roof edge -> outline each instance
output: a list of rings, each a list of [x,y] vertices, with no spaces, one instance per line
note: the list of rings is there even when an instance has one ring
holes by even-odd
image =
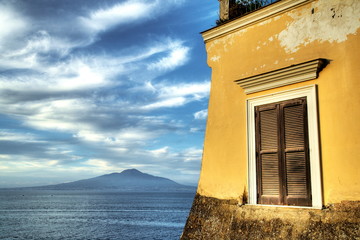
[[[236,30],[263,20],[267,18],[301,5],[314,1],[315,0],[282,0],[284,1],[279,1],[269,5],[265,7],[238,18],[230,21],[224,24],[210,29],[202,32],[201,33],[205,42],[221,36]]]

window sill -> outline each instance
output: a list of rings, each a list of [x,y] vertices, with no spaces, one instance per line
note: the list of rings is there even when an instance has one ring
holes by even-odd
[[[242,205],[242,207],[257,208],[272,208],[287,209],[285,208],[292,209],[301,209],[316,210],[320,210],[323,208],[321,207],[315,207],[297,206],[279,205],[271,205],[253,204],[244,204],[246,205]]]

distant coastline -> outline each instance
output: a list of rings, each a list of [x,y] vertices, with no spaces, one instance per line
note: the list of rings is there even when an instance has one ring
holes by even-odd
[[[155,176],[142,172],[136,169],[128,169],[118,173],[114,173],[103,175],[97,177],[71,182],[51,185],[28,187],[0,188],[0,190],[63,190],[86,191],[106,191],[129,192],[196,192],[196,187],[194,186],[183,185],[167,178]]]

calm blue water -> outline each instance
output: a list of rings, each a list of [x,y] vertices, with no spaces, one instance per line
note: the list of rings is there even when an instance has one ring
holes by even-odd
[[[189,213],[193,199],[195,193],[132,193],[110,192],[64,191],[31,190],[0,190],[0,239],[49,239],[53,240],[60,239],[122,239],[126,240],[137,239],[179,239]]]

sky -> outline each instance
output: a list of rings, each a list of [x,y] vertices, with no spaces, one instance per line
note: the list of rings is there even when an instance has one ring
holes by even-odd
[[[196,185],[199,177],[210,87],[211,69],[207,66],[205,47],[200,32],[215,26],[215,22],[218,17],[218,0],[59,0],[0,0],[0,187],[36,186],[66,182],[93,177],[132,168],[151,174],[169,178],[183,184]]]

